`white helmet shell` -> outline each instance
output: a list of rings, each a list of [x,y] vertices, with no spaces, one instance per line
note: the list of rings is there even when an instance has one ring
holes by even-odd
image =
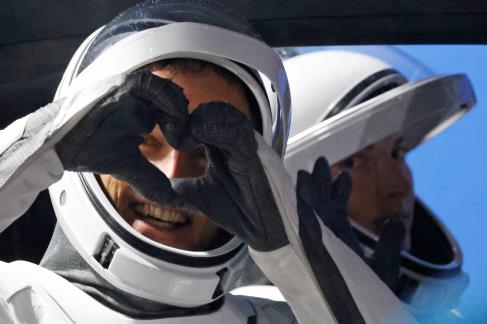
[[[354,52],[340,51],[327,51],[325,52],[315,52],[297,56],[285,61],[285,69],[289,77],[293,100],[296,105],[292,108],[297,111],[292,117],[291,137],[307,129],[311,126],[330,117],[334,114],[334,108],[343,103],[343,99],[349,97],[345,109],[354,106],[362,101],[377,88],[381,88],[392,82],[399,84],[405,83],[406,79],[387,64],[373,57]],[[359,88],[361,91],[352,91]],[[361,88],[360,84],[365,84]]]

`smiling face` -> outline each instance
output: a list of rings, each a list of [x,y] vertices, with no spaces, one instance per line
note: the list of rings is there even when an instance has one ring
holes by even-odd
[[[118,180],[110,175],[100,175],[100,182],[120,215],[137,231],[147,237],[159,243],[180,249],[195,251],[199,251],[211,249],[227,235],[203,214],[175,209],[165,208],[149,201],[137,194],[128,184]],[[250,117],[250,108],[244,90],[240,85],[230,82],[210,68],[191,71],[160,68],[153,66],[152,73],[161,77],[170,79],[182,88],[189,102],[188,111],[192,112],[202,103],[214,101],[227,102]],[[159,127],[157,125],[151,133],[144,136],[144,141],[139,147],[141,154],[169,178],[184,178],[201,176],[205,171],[207,163],[206,156],[202,147],[186,152],[176,150],[169,145]]]
[[[403,221],[406,228],[406,236],[404,244],[405,250],[410,248],[410,233],[412,224],[414,207],[414,197],[412,173],[404,158],[405,149],[400,136],[390,136],[333,165],[332,170],[334,178],[342,171],[349,172],[352,178],[353,188],[347,207],[350,217],[366,228],[377,234],[383,222],[388,218],[399,218]]]

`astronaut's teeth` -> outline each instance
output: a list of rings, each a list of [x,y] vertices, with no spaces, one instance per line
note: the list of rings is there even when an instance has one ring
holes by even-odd
[[[163,214],[162,210],[159,208],[155,208],[154,212],[154,216],[157,218],[161,218],[162,214]]]
[[[140,205],[135,205],[135,210],[139,213],[145,216],[149,216],[158,220],[171,223],[177,223],[182,224],[188,222],[188,217],[178,211],[159,207],[152,204],[148,204]]]

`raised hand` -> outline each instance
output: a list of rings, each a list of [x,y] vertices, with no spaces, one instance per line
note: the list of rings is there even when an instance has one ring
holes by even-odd
[[[256,134],[250,120],[241,112],[228,104],[221,102],[214,102],[201,105],[192,113],[190,118],[191,140],[195,143],[201,143],[205,146],[208,158],[208,166],[204,175],[194,179],[173,179],[174,189],[185,201],[189,202],[203,212],[217,224],[231,233],[238,236],[256,250],[261,251],[273,250],[286,245],[288,241],[280,215],[272,191],[257,153],[258,146],[255,138]]]
[[[154,126],[158,124],[171,145],[176,148],[180,147],[187,132],[188,119],[187,100],[181,88],[169,80],[158,77],[144,69],[133,73],[127,77],[126,81],[106,96],[91,109],[87,114],[56,146],[56,151],[65,169],[73,171],[85,171],[110,174],[120,180],[127,182],[140,194],[153,201],[177,204],[175,196],[167,177],[147,160],[140,152],[139,146],[143,141],[143,135],[151,132]]]
[[[298,171],[297,195],[308,205],[300,210],[307,213],[306,217],[314,217],[315,213],[331,231],[367,262],[374,271],[391,289],[395,288],[399,276],[401,248],[405,235],[405,228],[402,222],[396,219],[390,219],[384,223],[376,248],[371,257],[366,256],[355,235],[347,213],[347,204],[352,188],[352,180],[348,173],[342,173],[332,182],[330,168],[326,159],[321,156],[315,163],[312,173],[304,171]]]

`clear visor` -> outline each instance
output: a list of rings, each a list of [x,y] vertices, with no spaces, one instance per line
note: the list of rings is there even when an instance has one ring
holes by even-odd
[[[284,152],[289,130],[290,108],[290,95],[286,74],[281,61],[276,53],[264,43],[248,36],[221,28],[197,23],[189,23],[185,22],[171,24],[146,30],[129,35],[105,50],[73,80],[69,84],[61,83],[62,88],[58,90],[57,96],[65,96],[72,92],[76,92],[97,80],[130,73],[139,68],[156,61],[174,58],[191,58],[207,61],[222,66],[234,73],[242,79],[253,93],[258,103],[262,119],[264,139],[282,156]],[[254,77],[247,77],[250,73],[244,73],[242,68],[238,68],[239,64],[257,72],[262,82],[266,83],[263,91],[262,86]],[[83,57],[79,57],[78,64],[73,64],[69,73],[73,76],[77,74],[78,65]],[[63,118],[71,118],[70,113]]]
[[[361,53],[375,58],[389,65],[404,76],[411,82],[427,78],[436,75],[434,71],[410,55],[394,46],[364,45],[356,45],[354,46],[312,46],[304,47],[282,48],[278,49],[277,51],[281,57],[288,58],[303,54],[314,52],[329,51],[342,51]]]
[[[476,103],[474,92],[467,76],[461,74],[441,77],[433,77],[414,83],[408,83],[380,95],[330,118],[294,136],[289,140],[285,162],[286,168],[294,178],[299,169],[311,170],[316,159],[321,156],[326,156],[330,164],[334,164],[374,143],[394,134],[401,134],[407,152],[411,150],[443,129],[470,109]]]

